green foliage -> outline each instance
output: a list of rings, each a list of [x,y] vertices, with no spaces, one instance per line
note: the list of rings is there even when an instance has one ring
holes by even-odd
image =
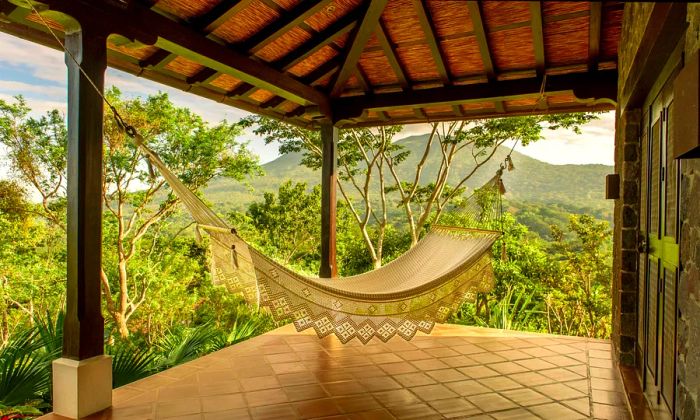
[[[120,342],[119,344],[107,348],[107,353],[112,355],[112,379],[113,389],[146,377],[157,371],[159,356],[150,349],[151,348],[135,346],[127,342]]]

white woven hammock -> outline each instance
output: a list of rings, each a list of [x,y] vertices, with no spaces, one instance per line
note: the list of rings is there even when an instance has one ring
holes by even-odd
[[[279,321],[292,321],[299,332],[312,327],[320,338],[334,333],[344,344],[355,337],[365,344],[375,336],[385,342],[397,334],[408,341],[419,331],[430,333],[436,322],[443,322],[464,300],[473,300],[477,293],[490,291],[493,286],[493,275],[491,263],[491,247],[500,234],[498,231],[435,226],[410,250],[395,260],[374,271],[350,277],[323,279],[303,276],[288,269],[267,257],[248,244],[194,194],[167,168],[156,154],[136,139],[141,150],[164,177],[175,193],[183,202],[200,228],[211,236],[212,273],[215,284],[225,285],[230,292],[242,294],[247,301],[269,308],[274,318]],[[499,188],[501,178],[495,177],[487,185]]]

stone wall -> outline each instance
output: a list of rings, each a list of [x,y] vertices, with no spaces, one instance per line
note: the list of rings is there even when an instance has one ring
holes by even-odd
[[[700,344],[700,159],[688,159],[681,161],[681,241],[680,246],[681,270],[678,294],[679,317],[677,327],[677,344],[679,355],[677,366],[678,389],[677,394],[677,417],[681,419],[700,419]],[[688,4],[688,18],[689,26],[686,33],[685,48],[686,56],[690,56],[700,48],[700,4]]]

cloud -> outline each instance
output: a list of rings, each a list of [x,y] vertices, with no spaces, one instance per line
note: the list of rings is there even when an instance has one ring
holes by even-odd
[[[4,64],[8,66],[28,72],[34,78],[65,85],[66,81],[66,74],[64,58],[62,53],[44,46],[26,41],[4,33],[0,33],[0,42],[2,53],[0,56],[0,64]]]

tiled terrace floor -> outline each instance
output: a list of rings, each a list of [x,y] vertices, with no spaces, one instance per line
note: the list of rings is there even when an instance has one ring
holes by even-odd
[[[357,342],[342,346],[334,336],[319,340],[315,335],[296,333],[290,325],[121,388],[114,391],[114,408],[94,418],[102,419],[190,419],[299,418],[370,419],[417,418],[528,419],[533,418],[571,420],[582,418],[625,419],[629,416],[619,376],[611,361],[611,347],[607,341],[557,336],[519,333],[442,324],[429,336],[419,335],[410,342],[395,338],[386,344],[376,340],[365,346]]]

